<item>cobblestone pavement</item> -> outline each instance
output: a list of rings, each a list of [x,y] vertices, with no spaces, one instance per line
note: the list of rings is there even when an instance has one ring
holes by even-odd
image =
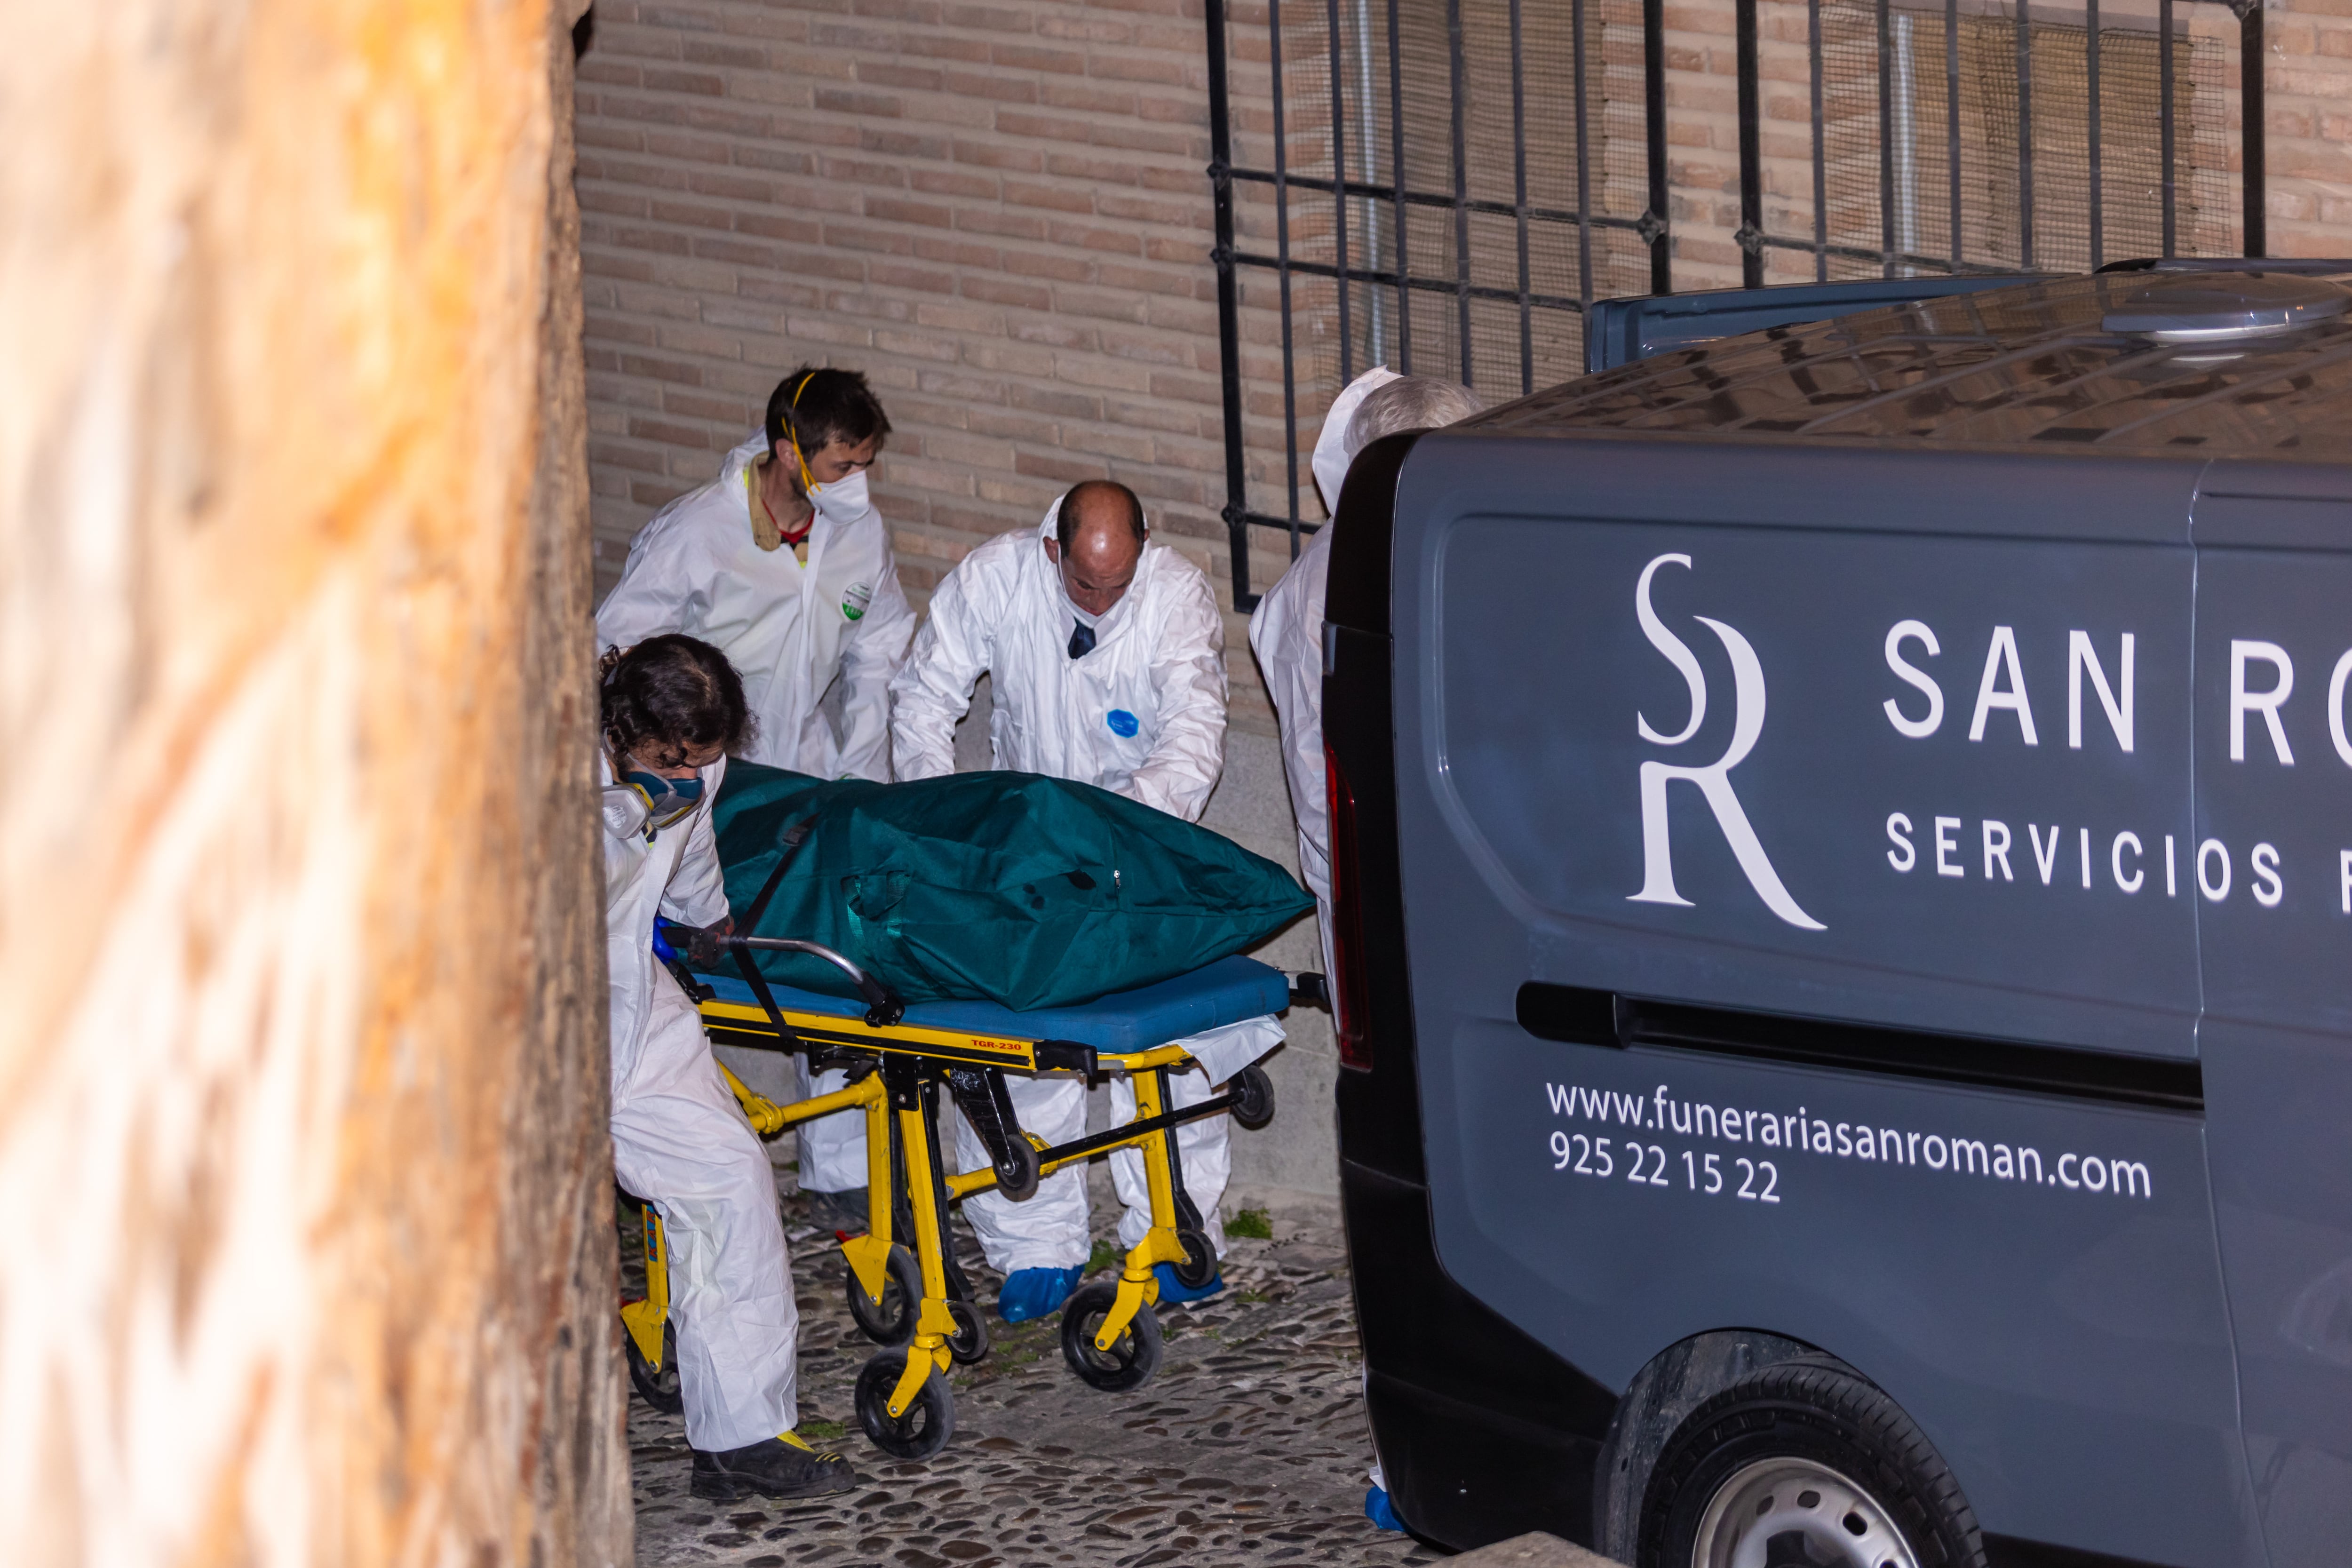
[[[856,1426],[851,1391],[858,1369],[874,1351],[848,1317],[840,1255],[808,1223],[804,1198],[785,1196],[802,1314],[801,1390],[803,1436],[847,1455],[867,1483],[841,1497],[803,1503],[713,1505],[691,1497],[682,1420],[630,1402],[639,1563],[934,1568],[1053,1565],[1340,1563],[1373,1568],[1437,1560],[1408,1536],[1378,1531],[1361,1514],[1370,1448],[1360,1398],[1360,1368],[1343,1249],[1335,1226],[1275,1212],[1273,1241],[1229,1238],[1223,1295],[1190,1308],[1163,1309],[1166,1356],[1154,1382],[1129,1394],[1099,1394],[1076,1381],[1060,1355],[1057,1318],[1010,1327],[990,1314],[993,1347],[984,1363],[955,1369],[956,1433],[949,1448],[929,1463],[895,1462],[877,1451]],[[960,1254],[984,1300],[992,1303],[995,1282],[960,1230]],[[1116,1206],[1097,1203],[1097,1220],[1115,1222]]]

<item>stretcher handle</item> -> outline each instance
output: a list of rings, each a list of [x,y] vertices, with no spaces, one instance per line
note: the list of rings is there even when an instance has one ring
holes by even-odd
[[[894,1026],[903,1018],[906,1005],[886,983],[871,975],[847,957],[820,944],[794,939],[730,935],[724,940],[730,947],[748,950],[796,952],[820,959],[843,972],[856,985],[862,999],[869,1005],[865,1020],[869,1027],[883,1028]]]

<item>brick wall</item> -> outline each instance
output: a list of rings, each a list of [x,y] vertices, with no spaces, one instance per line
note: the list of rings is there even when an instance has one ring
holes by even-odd
[[[2272,51],[2265,76],[2269,218],[2275,255],[2352,257],[2352,4],[2345,0],[2293,0],[2292,5],[2269,8],[2265,33]]]
[[[1034,525],[1060,489],[1089,476],[1121,479],[1147,500],[1161,538],[1202,563],[1229,599],[1214,286],[1211,266],[1203,27],[1198,0],[959,3],[954,0],[597,0],[593,43],[581,66],[579,129],[599,581],[615,577],[630,535],[662,501],[712,477],[723,452],[755,424],[771,387],[803,359],[862,368],[878,387],[897,428],[875,482],[877,503],[893,525],[907,587],[917,602],[971,545],[1006,528]],[[1238,616],[1227,626],[1239,726],[1272,729]],[[1261,582],[1280,570],[1273,541]]]
[[[2265,16],[2268,253],[2279,256],[2352,255],[2352,0],[2271,0]],[[1735,11],[1727,0],[1692,0],[1667,5],[1668,90],[1677,287],[1740,286]],[[2229,187],[2239,170],[2238,20],[2225,5],[2181,4],[2184,52],[2192,43],[2213,62],[2200,72],[2203,135],[2194,135],[2184,106],[2179,154],[2183,199],[2179,244],[2184,254],[2234,254],[2242,244],[2236,193]],[[1769,0],[1759,6],[1766,228],[1776,235],[1810,235],[1813,220],[1807,7]],[[2061,268],[2089,265],[2082,234],[2067,235],[2063,192],[2084,188],[2084,143],[2052,129],[2082,114],[2083,90],[2064,71],[2037,73],[2035,87],[2044,188],[2040,264]],[[2137,101],[2124,86],[2135,64],[2114,37],[2108,41],[2105,171],[2111,194],[2156,166],[2151,71]],[[1932,251],[1944,246],[1941,9],[1918,14],[1923,90],[1936,106],[1936,123],[1920,131]],[[2160,243],[2151,220],[2109,222],[2104,258],[2158,253]],[[1814,271],[1810,253],[1768,249],[1768,282],[1810,281]],[[1822,5],[1824,36],[1835,42],[1842,28],[1859,39],[1871,20],[1861,6]],[[1970,254],[2013,255],[2013,237],[1987,234],[1974,210],[1963,221]],[[2153,27],[2153,5],[2104,6],[2109,28]],[[2008,7],[1962,1],[1970,26],[1980,16],[2006,40]],[[1875,100],[1844,104],[1853,132],[1874,139]],[[2082,14],[2038,5],[2033,13],[2053,26],[2080,27]],[[1969,152],[1963,164],[1972,206],[1985,183]],[[1864,243],[1876,244],[1876,201],[1864,198]],[[1832,263],[1832,276],[1874,275],[1874,265]],[[1875,184],[1875,162],[1853,174],[1859,185]],[[1826,107],[1832,121],[1842,112],[1833,90]]]
[[[710,476],[782,374],[803,359],[861,367],[878,384],[898,428],[875,487],[917,601],[974,542],[1035,521],[1058,489],[1087,476],[1119,478],[1147,499],[1164,539],[1195,558],[1229,598],[1207,163],[1205,33],[1198,0],[597,0],[593,44],[582,64],[580,130],[599,585],[615,577],[628,538],[658,504]],[[2352,252],[2352,0],[2294,0],[2270,14],[2271,247],[2280,255]],[[1736,102],[1729,0],[1697,0],[1667,10],[1677,282],[1701,288],[1738,282]],[[1811,227],[1804,6],[1777,0],[1761,7],[1769,227],[1800,235]],[[1268,273],[1243,269],[1244,366],[1254,505],[1278,511],[1286,488],[1278,302]],[[1330,288],[1301,279],[1292,305],[1303,513],[1318,514],[1302,460],[1338,377]],[[1266,37],[1261,0],[1234,0],[1234,119],[1242,143],[1268,134]],[[1288,60],[1294,167],[1319,162],[1315,50],[1299,47]],[[1228,626],[1238,728],[1266,734],[1272,724],[1237,616]],[[1246,187],[1238,205],[1244,245],[1271,252],[1272,202]],[[1311,249],[1328,223],[1328,196],[1293,199],[1293,242]],[[1253,542],[1252,582],[1269,584],[1286,559],[1286,540],[1269,532]],[[2225,248],[2236,214],[2227,202],[2185,245]],[[2226,10],[2200,4],[2182,10],[2200,35],[2231,36]],[[1811,256],[1772,252],[1774,279],[1811,277]],[[2231,75],[2206,100],[2230,127],[2239,107]],[[2145,239],[2111,232],[2108,255],[2127,254]],[[1604,266],[1602,292],[1639,286]]]

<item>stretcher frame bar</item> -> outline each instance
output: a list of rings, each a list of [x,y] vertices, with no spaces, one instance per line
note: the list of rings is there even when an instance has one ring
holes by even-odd
[[[1138,1078],[1194,1059],[1181,1045],[1171,1043],[1131,1053],[1099,1053],[1073,1042],[977,1037],[900,1024],[877,1030],[835,1016],[785,1011],[783,1016],[802,1046],[819,1042],[859,1051],[886,1052],[933,1061],[1003,1068],[1016,1066],[1011,1056],[966,1053],[960,1042],[986,1039],[994,1047],[1025,1047],[1033,1073],[1080,1069],[1034,1066],[1041,1047],[1058,1045],[1087,1052],[1094,1066],[1089,1077],[1114,1072]],[[1223,1112],[1240,1103],[1238,1092],[1229,1089],[1191,1107],[1137,1119],[1061,1145],[1045,1146],[1026,1133],[1039,1155],[1041,1178],[1098,1153],[1140,1145],[1152,1135]],[[762,1010],[715,1000],[698,1005],[714,1042],[789,1052],[797,1047],[784,1040]],[[862,1110],[886,1092],[874,1074],[841,1089],[773,1109],[782,1119],[777,1131],[841,1110]],[[943,1178],[950,1196],[958,1199],[998,1186],[998,1174],[993,1166]],[[848,1028],[823,1029],[812,1026],[848,1025]]]
[[[970,1066],[994,1067],[1029,1073],[1130,1073],[1184,1063],[1192,1058],[1180,1044],[1169,1043],[1133,1052],[1103,1052],[1079,1042],[1044,1037],[1014,1037],[901,1023],[880,1028],[842,1016],[779,1008],[783,1032],[763,1009],[751,1005],[712,1000],[698,1004],[706,1029],[727,1044],[787,1051],[818,1044],[842,1049],[913,1055]]]
[[[877,1029],[855,1017],[779,1007],[783,1031],[762,1007],[713,999],[698,1005],[707,1029],[719,1043],[790,1051],[814,1045],[853,1050],[917,1055],[966,1066],[996,1067],[1028,1073],[1062,1071],[1092,1072],[1098,1058],[1092,1048],[1072,1041],[1011,1037],[900,1023]]]
[[[1231,1089],[1184,1109],[1137,1119],[1063,1144],[1040,1148],[1041,1175],[1049,1175],[1071,1164],[1081,1163],[1094,1154],[1140,1144],[1148,1137],[1229,1110],[1240,1103],[1240,1095]],[[959,1198],[996,1186],[997,1177],[992,1168],[947,1179],[950,1195]]]

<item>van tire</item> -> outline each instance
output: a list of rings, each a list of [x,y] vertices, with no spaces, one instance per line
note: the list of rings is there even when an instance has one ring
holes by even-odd
[[[1700,1530],[1718,1492],[1760,1459],[1787,1458],[1819,1467],[1853,1482],[1899,1532],[1919,1568],[1988,1568],[1979,1528],[1957,1481],[1924,1434],[1894,1401],[1861,1375],[1827,1357],[1815,1355],[1769,1365],[1700,1405],[1676,1427],[1659,1452],[1640,1502],[1635,1562],[1642,1568],[1709,1568],[1695,1560]]]

